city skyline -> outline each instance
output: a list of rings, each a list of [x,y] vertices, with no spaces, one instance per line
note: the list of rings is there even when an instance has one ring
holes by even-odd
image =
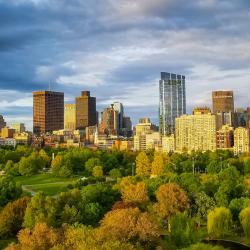
[[[32,91],[48,89],[50,81],[52,90],[66,93],[65,103],[71,103],[82,89],[89,89],[97,99],[99,112],[111,103],[119,100],[126,108],[126,113],[131,116],[134,124],[142,117],[146,116],[151,117],[153,122],[158,121],[158,86],[159,72],[165,71],[186,75],[187,105],[187,110],[189,114],[194,106],[211,105],[211,90],[234,90],[236,107],[249,107],[249,98],[248,89],[250,80],[249,65],[250,58],[248,25],[249,21],[248,8],[250,3],[246,1],[221,1],[215,0],[187,1],[160,0],[139,2],[134,0],[132,4],[125,0],[113,1],[68,1],[26,0],[6,1],[0,0],[1,32],[0,54],[1,58],[0,67],[0,111],[9,123],[16,121],[25,122],[30,130],[32,126]]]

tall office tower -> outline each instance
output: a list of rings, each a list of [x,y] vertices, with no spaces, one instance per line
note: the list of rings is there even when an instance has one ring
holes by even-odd
[[[39,134],[49,132],[62,129],[64,128],[64,93],[59,92],[45,91],[35,91],[37,92],[33,92],[33,130],[35,134]]]
[[[213,111],[214,114],[222,112],[228,113],[229,112],[234,112],[234,96],[233,91],[213,91],[212,93]]]
[[[11,128],[15,129],[15,132],[18,133],[22,133],[26,131],[25,124],[23,123],[13,123],[11,126]]]
[[[236,128],[234,132],[234,151],[235,155],[238,155],[243,153],[248,152],[250,151],[250,134],[249,129],[241,127],[237,128]]]
[[[194,112],[194,115],[184,115],[176,119],[176,150],[179,152],[186,151],[191,152],[192,150],[197,151],[204,151],[208,150],[215,151],[216,149],[216,116],[210,113],[203,114],[200,110],[199,112]]]
[[[234,128],[228,125],[223,125],[221,129],[216,132],[216,139],[217,149],[228,150],[233,148],[234,144]]]
[[[159,115],[160,135],[172,135],[175,131],[175,119],[186,113],[186,99],[185,80],[185,76],[181,75],[173,74],[171,73],[161,72],[161,79],[159,82],[160,101],[159,102]]]
[[[2,115],[0,115],[0,130],[5,127],[6,127],[6,123]]]
[[[86,127],[93,126],[97,125],[97,117],[98,115],[96,109],[96,98],[90,96],[90,92],[88,91],[83,91],[82,90],[81,95],[82,96],[76,97],[76,129],[85,129]]]
[[[64,107],[64,129],[67,130],[75,130],[76,128],[76,105],[74,104],[65,104]]]
[[[99,131],[101,134],[112,135],[117,135],[118,131],[118,112],[114,109],[114,105],[112,103],[111,107],[105,108],[103,112],[102,113],[101,121]]]
[[[114,102],[113,104],[114,110],[116,110],[118,114],[118,130],[122,130],[123,126],[124,128],[123,124],[124,110],[123,104],[119,102]]]
[[[217,130],[219,130],[225,125],[234,126],[234,116],[235,116],[233,112],[229,111],[231,112],[220,112],[215,114],[216,116],[216,124]]]

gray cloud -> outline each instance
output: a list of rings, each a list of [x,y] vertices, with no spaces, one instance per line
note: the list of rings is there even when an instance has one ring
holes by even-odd
[[[112,101],[119,100],[123,101],[127,108],[127,113],[133,117],[134,123],[141,116],[149,116],[156,119],[158,111],[158,81],[161,71],[171,71],[187,75],[187,84],[188,106],[190,111],[193,105],[210,104],[210,91],[221,88],[232,89],[236,92],[236,106],[250,106],[248,92],[250,77],[249,71],[250,53],[249,38],[250,4],[248,0],[193,0],[189,1],[183,0],[72,0],[0,0],[0,92],[2,105],[0,112],[12,120],[24,118],[28,123],[32,114],[30,98],[32,91],[46,88],[51,80],[54,90],[66,92],[66,102],[72,101],[82,89],[88,89],[97,97],[99,110]]]

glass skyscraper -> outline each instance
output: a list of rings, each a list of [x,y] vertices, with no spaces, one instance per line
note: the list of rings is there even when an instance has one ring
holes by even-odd
[[[186,113],[186,101],[185,80],[185,76],[165,72],[161,72],[161,79],[159,82],[159,98],[160,96],[159,105],[159,121],[160,131],[161,135],[169,135],[175,133],[175,119]]]

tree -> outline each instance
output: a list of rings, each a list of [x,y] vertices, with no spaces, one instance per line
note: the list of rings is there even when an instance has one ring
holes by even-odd
[[[198,237],[196,229],[193,221],[188,217],[186,213],[178,213],[170,219],[171,230],[170,231],[170,239],[171,243],[175,245],[176,249],[180,249],[181,247],[185,247],[190,245],[196,242]]]
[[[13,162],[12,160],[8,160],[4,168],[4,170],[6,173],[6,174],[14,176],[18,176],[19,174],[19,169],[18,164]]]
[[[154,157],[154,161],[153,159],[151,170],[151,174],[154,176],[162,175],[164,172],[164,159],[162,153],[156,152],[155,151]]]
[[[125,203],[133,203],[138,204],[145,203],[149,201],[147,190],[144,182],[138,182],[140,183],[132,184],[131,183],[127,185],[122,187],[121,190],[122,198]]]
[[[116,169],[113,169],[109,171],[109,175],[111,178],[116,179],[122,177],[121,171],[119,169],[115,168]]]
[[[15,182],[12,177],[0,177],[0,207],[4,206],[6,204],[10,201],[14,200],[20,197],[22,193],[22,189],[20,185]]]
[[[102,166],[95,166],[93,169],[92,174],[94,177],[99,178],[103,177],[103,170]]]
[[[232,220],[232,216],[230,210],[224,207],[218,207],[208,213],[207,222],[208,235],[215,237],[219,237],[223,236],[229,232],[230,227]]]
[[[201,220],[205,220],[207,218],[207,214],[210,210],[214,209],[214,208],[216,204],[213,198],[209,197],[205,192],[201,192],[197,194],[196,194],[195,198],[195,202],[197,210],[197,216],[199,220],[199,225],[201,222]]]
[[[99,158],[93,157],[87,160],[89,161],[86,161],[85,165],[85,169],[90,175],[92,172],[94,167],[96,166],[100,166],[101,164],[101,162]]]
[[[191,245],[191,246],[184,249],[181,250],[227,250],[224,247],[220,246],[215,246],[207,244],[201,243],[196,243],[198,244]]]
[[[23,220],[25,212],[27,205],[30,200],[30,198],[28,197],[24,197],[12,202],[10,202],[1,210],[0,215],[0,238],[3,238],[14,237],[16,234],[22,227]]]
[[[41,223],[45,223],[49,225],[50,226],[55,226],[56,223],[55,218],[55,207],[54,200],[50,197],[46,196],[42,193],[39,192],[33,197],[27,207],[24,218],[24,224],[23,222],[24,227],[29,228],[33,228],[36,224]]]
[[[146,177],[150,176],[150,163],[148,157],[145,152],[140,152],[136,158],[136,174],[140,176]]]
[[[27,176],[31,176],[37,173],[38,173],[38,171],[42,169],[46,166],[46,162],[40,157],[38,153],[35,152],[30,155],[31,156],[26,157],[22,157],[19,163],[19,171],[21,175]]]
[[[148,213],[143,213],[137,208],[128,208],[126,209],[119,209],[111,211],[106,214],[101,222],[101,225],[99,229],[99,234],[102,239],[109,239],[109,238],[117,240],[126,241],[135,238],[142,241],[148,241],[157,239],[160,235],[159,227],[151,218]]]
[[[188,198],[186,192],[181,189],[178,184],[172,183],[167,183],[169,184],[164,184],[160,186],[156,192],[157,203],[154,205],[154,209],[159,216],[164,219],[165,218],[169,219],[168,218],[174,215],[178,212],[184,212],[185,210],[189,208],[189,203]]]
[[[229,208],[232,214],[234,220],[238,220],[239,219],[239,215],[241,211],[242,210],[247,207],[250,206],[250,199],[248,198],[240,197],[242,198],[238,198],[231,200],[231,201],[229,205]]]
[[[45,151],[46,150],[42,149],[39,151],[39,155],[45,162],[47,167],[51,166],[50,165],[51,159]]]
[[[19,243],[17,244],[13,244],[6,248],[8,250],[28,249],[33,250],[37,249],[42,250],[46,250],[50,249],[54,246],[60,242],[60,236],[57,230],[51,228],[44,223],[40,224],[37,224],[34,228],[33,230],[29,229],[25,229],[21,230],[18,234],[18,239]]]
[[[244,233],[247,238],[250,238],[250,207],[246,207],[248,208],[245,208],[241,211],[239,216],[240,222],[242,226]]]

